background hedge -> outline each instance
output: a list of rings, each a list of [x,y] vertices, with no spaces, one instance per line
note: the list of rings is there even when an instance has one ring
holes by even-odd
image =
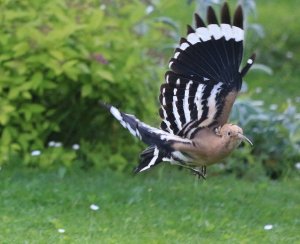
[[[192,14],[195,10],[203,12],[204,6],[213,1],[159,1],[155,2],[131,0],[98,1],[94,0],[78,1],[61,1],[55,0],[47,2],[24,0],[26,1],[5,1],[1,4],[0,25],[0,164],[12,163],[43,167],[59,165],[71,166],[77,163],[82,166],[110,167],[119,170],[130,168],[138,161],[138,153],[144,148],[107,113],[99,105],[100,100],[113,104],[126,112],[131,113],[153,125],[159,125],[157,95],[169,58],[180,37],[185,34],[185,24],[192,22]],[[278,176],[299,161],[300,128],[297,107],[299,85],[293,77],[297,63],[297,52],[290,51],[299,48],[294,44],[297,37],[288,24],[292,20],[280,18],[280,8],[275,9],[280,24],[290,27],[285,32],[260,25],[268,15],[260,15],[256,13],[255,2],[252,0],[242,1],[245,9],[247,24],[246,56],[255,50],[258,58],[256,65],[246,78],[244,93],[235,107],[232,119],[245,128],[245,133],[254,140],[255,148],[244,147],[227,161],[227,169],[242,174],[255,164],[264,165],[268,174]],[[277,80],[273,89],[264,80]],[[284,94],[275,98],[276,87]],[[252,101],[249,97],[262,99],[266,103]],[[230,2],[233,10],[235,3]]]

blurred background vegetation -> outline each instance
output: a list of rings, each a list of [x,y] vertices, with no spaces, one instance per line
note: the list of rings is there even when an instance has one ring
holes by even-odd
[[[169,59],[181,36],[185,35],[186,24],[192,23],[192,13],[196,11],[203,13],[206,5],[213,4],[217,10],[223,1],[193,0],[188,1],[114,0],[99,1],[93,0],[77,1],[59,0],[45,1],[14,1],[4,0],[0,6],[0,157],[0,165],[11,164],[45,168],[61,167],[66,168],[109,168],[120,171],[130,171],[138,161],[138,155],[144,146],[136,140],[126,131],[105,111],[99,106],[99,100],[113,104],[122,110],[133,114],[152,125],[159,125],[158,106],[157,96]],[[244,6],[247,32],[245,46],[245,59],[254,51],[257,55],[256,64],[246,77],[242,94],[234,107],[231,120],[243,127],[246,135],[254,141],[254,148],[243,146],[222,164],[214,167],[211,172],[222,173],[233,173],[240,177],[245,176],[268,175],[271,179],[276,179],[283,175],[290,175],[300,158],[300,116],[299,112],[300,96],[299,78],[300,74],[300,33],[297,26],[298,16],[294,10],[298,1],[267,0],[263,1],[245,0],[239,2]],[[237,1],[229,1],[232,11]]]
[[[299,243],[300,129],[300,90],[299,86],[300,68],[300,44],[298,0],[285,1],[281,0],[228,0],[232,12],[239,1],[244,7],[246,19],[245,61],[254,51],[258,56],[254,67],[246,76],[242,92],[233,108],[231,120],[244,128],[246,134],[254,143],[254,148],[243,145],[227,160],[209,168],[207,181],[198,180],[187,172],[178,172],[176,167],[164,164],[136,177],[132,177],[130,171],[137,164],[139,152],[146,146],[132,137],[110,114],[99,106],[99,100],[110,103],[152,125],[159,126],[158,105],[158,92],[170,57],[181,36],[185,36],[187,24],[192,23],[195,10],[205,16],[205,7],[211,3],[218,12],[223,0],[53,0],[49,1],[27,0],[1,0],[0,5],[0,229],[0,243],[226,243]]]

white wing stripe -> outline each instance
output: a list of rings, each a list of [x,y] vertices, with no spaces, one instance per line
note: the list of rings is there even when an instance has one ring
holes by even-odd
[[[233,32],[231,26],[228,24],[221,24],[221,29],[222,33],[225,38],[226,42],[227,41],[234,37],[233,34]]]
[[[182,50],[184,50],[189,47],[189,44],[185,42],[181,44],[179,48]]]
[[[212,38],[213,36],[216,41],[224,36],[226,40],[227,41],[233,38],[238,42],[244,40],[244,30],[236,26],[232,26],[228,24],[221,24],[219,25],[215,24],[211,24],[206,27],[200,27],[195,30],[195,33],[190,33],[187,37],[188,42],[189,42],[193,45],[197,43],[202,41],[205,42],[211,40],[211,36]],[[179,46],[181,50],[185,50],[188,46],[189,47],[188,43],[183,43]]]
[[[122,121],[123,120],[121,114],[119,110],[112,106],[111,105],[110,111],[113,116],[119,121]]]
[[[166,75],[166,79],[165,77],[166,83],[169,83],[169,75]]]
[[[196,33],[201,40],[205,42],[211,39],[211,36],[207,28],[203,27],[200,27],[196,29]]]
[[[195,96],[194,103],[196,104],[197,108],[198,114],[197,118],[200,119],[202,115],[202,108],[201,99],[203,95],[203,93],[205,89],[205,85],[201,84],[199,84],[197,88],[197,90]]]
[[[158,157],[159,151],[157,148],[158,147],[155,147],[153,155],[153,157],[147,166],[146,166],[139,171],[140,172],[144,171],[148,169],[153,165],[154,165]]]
[[[123,127],[128,129],[132,135],[133,134],[135,136],[136,136],[135,132],[132,129],[129,124],[128,124],[124,121],[122,116],[119,110],[116,108],[112,106],[111,105],[110,111],[113,116],[118,120]]]
[[[174,58],[177,59],[180,53],[181,52],[177,52],[174,54]]]
[[[172,103],[173,113],[175,118],[175,122],[178,128],[180,129],[182,128],[182,124],[180,119],[180,115],[179,115],[176,102],[178,101],[176,94],[177,94],[177,90],[176,87],[173,91],[173,99]]]
[[[236,41],[238,42],[243,40],[244,38],[244,30],[238,27],[234,26],[232,26],[233,33],[235,40]]]
[[[189,81],[186,86],[184,97],[183,104],[184,113],[186,120],[186,121],[190,121],[191,119],[190,117],[189,104],[188,100],[189,96],[189,91],[190,85],[194,82],[190,81]]]
[[[168,128],[169,131],[172,132],[173,132],[171,128],[171,124],[167,119],[167,114],[165,109],[163,108],[165,107],[161,107],[162,111],[163,111],[163,115],[165,119],[163,120]]]
[[[200,126],[207,126],[212,122],[217,111],[216,104],[216,98],[220,91],[223,84],[222,82],[218,82],[213,88],[210,95],[207,100],[208,112],[208,118],[201,123]]]
[[[184,155],[179,151],[174,151],[173,153],[172,151],[172,156],[176,158],[185,162],[188,162],[192,160],[188,157]]]
[[[200,40],[197,34],[195,33],[190,33],[187,37],[187,41],[193,45],[199,42],[200,42]]]
[[[211,36],[213,36],[215,40],[217,40],[221,38],[223,36],[222,33],[220,26],[216,24],[211,24],[207,26],[209,32]]]

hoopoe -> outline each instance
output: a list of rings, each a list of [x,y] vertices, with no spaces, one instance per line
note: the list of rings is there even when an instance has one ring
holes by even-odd
[[[243,133],[242,128],[227,122],[232,107],[242,84],[242,80],[252,65],[255,59],[255,53],[248,59],[246,65],[239,71],[243,53],[243,44],[244,36],[242,7],[238,5],[231,23],[230,11],[226,2],[221,9],[221,23],[219,24],[215,12],[211,6],[207,8],[207,26],[198,14],[195,14],[196,29],[188,25],[186,38],[181,38],[180,43],[169,63],[169,69],[165,75],[165,82],[161,85],[159,98],[160,104],[159,113],[162,121],[159,129],[145,124],[132,115],[121,112],[114,106],[103,104],[120,123],[125,128],[133,135],[150,146],[140,154],[140,164],[133,170],[137,173],[150,169],[162,162],[168,162],[188,168],[199,176],[205,178],[206,166],[219,162],[226,157],[243,141],[251,142]]]

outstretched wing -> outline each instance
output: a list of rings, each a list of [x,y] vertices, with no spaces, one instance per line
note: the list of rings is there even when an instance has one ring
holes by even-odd
[[[239,68],[242,60],[244,32],[243,27],[243,14],[240,6],[236,9],[232,24],[227,3],[222,6],[221,15],[221,24],[219,24],[215,13],[213,9],[209,7],[207,13],[207,19],[208,25],[206,26],[201,18],[195,13],[196,29],[188,26],[188,30],[187,37],[181,39],[180,43],[169,63],[170,70],[166,72],[165,81],[162,85],[159,99],[161,104],[160,115],[162,119],[161,128],[166,131],[184,137],[191,138],[197,129],[216,124],[223,124],[227,121],[232,105],[241,86],[243,77],[249,69],[255,58],[254,54],[249,60],[240,73]]]

